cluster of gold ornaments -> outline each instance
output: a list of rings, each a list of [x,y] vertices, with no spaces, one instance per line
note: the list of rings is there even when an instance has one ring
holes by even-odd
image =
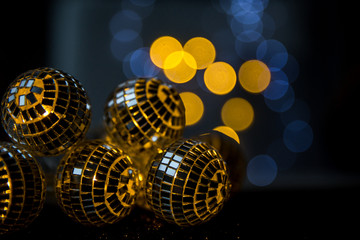
[[[45,197],[45,183],[44,172],[33,156],[52,156],[64,154],[59,164],[56,175],[56,198],[63,211],[72,219],[85,225],[100,226],[117,222],[129,214],[134,205],[144,198],[146,207],[151,209],[158,217],[181,226],[190,226],[208,221],[219,212],[229,195],[231,186],[227,164],[216,149],[203,140],[182,139],[185,122],[185,108],[177,91],[172,87],[155,78],[142,78],[130,80],[120,84],[109,96],[104,110],[104,123],[107,135],[104,139],[90,140],[84,139],[90,124],[91,108],[87,94],[81,83],[72,76],[54,68],[38,68],[22,74],[11,83],[1,103],[1,117],[3,126],[13,143],[0,143],[0,234],[9,232],[25,227],[33,221],[42,208]]]

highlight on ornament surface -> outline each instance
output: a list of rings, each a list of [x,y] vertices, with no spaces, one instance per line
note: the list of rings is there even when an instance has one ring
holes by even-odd
[[[161,153],[152,161],[146,182],[146,194],[147,202],[151,209],[155,212],[156,216],[169,222],[174,223],[180,226],[190,226],[200,224],[209,220],[213,217],[222,209],[224,202],[228,199],[231,186],[229,178],[228,167],[216,149],[206,143],[189,139],[187,140],[182,139],[175,142],[168,148]]]
[[[158,149],[164,148],[182,136],[185,125],[185,111],[183,103],[179,95],[175,89],[169,85],[165,84],[160,80],[155,78],[140,78],[126,81],[120,84],[108,98],[104,113],[104,120],[107,134],[110,140],[118,145],[131,156],[132,159],[140,166],[144,167],[156,153]]]
[[[18,76],[10,85],[2,101],[1,111],[2,115],[2,123],[5,130],[13,142],[23,146],[36,156],[40,156],[59,155],[74,144],[82,139],[90,125],[91,117],[91,113],[89,101],[87,94],[81,83],[72,76],[59,70],[51,68],[40,68],[28,71]]]
[[[227,165],[229,170],[229,178],[232,186],[231,189],[231,193],[239,192],[242,188],[245,180],[246,172],[247,161],[244,149],[240,144],[238,136],[234,130],[229,127],[225,126],[219,126],[208,132],[193,138],[206,143],[207,143],[217,149],[220,154]]]
[[[24,228],[31,224],[39,214],[43,207],[46,191],[45,193],[46,188],[44,172],[36,160],[28,151],[21,147],[11,143],[1,142],[0,145],[0,235],[3,234],[13,232]]]
[[[140,183],[137,169],[134,168],[133,163],[129,156],[120,149],[110,144],[103,140],[86,140],[73,148],[65,154],[60,163],[57,170],[56,181],[56,195],[58,203],[64,212],[72,219],[85,225],[96,226],[101,226],[114,223],[120,220],[129,214],[134,204]]]

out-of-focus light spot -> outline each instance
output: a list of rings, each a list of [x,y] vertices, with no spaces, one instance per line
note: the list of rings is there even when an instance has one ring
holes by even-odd
[[[261,15],[257,13],[253,12],[243,11],[244,10],[240,10],[233,14],[233,15],[236,20],[242,23],[247,24],[253,24],[258,22],[261,21]]]
[[[142,7],[147,7],[154,4],[155,0],[131,0],[129,1],[135,5]]]
[[[118,12],[111,18],[109,25],[110,30],[113,36],[115,36],[118,32],[126,30],[131,30],[137,33],[141,32],[142,26],[142,21],[139,15],[133,11],[129,10],[122,10]]]
[[[138,37],[131,41],[125,42],[123,42],[118,40],[114,37],[111,42],[110,47],[112,55],[118,60],[121,61],[123,61],[126,55],[127,55],[131,52],[143,46],[143,42],[139,35]]]
[[[254,24],[244,24],[239,22],[234,18],[232,18],[230,22],[231,31],[232,31],[234,36],[240,41],[243,42],[252,42],[257,40],[261,38],[262,35],[261,35],[263,28],[262,20]]]
[[[232,66],[227,63],[223,62],[215,62],[208,66],[204,74],[204,81],[206,86],[211,92],[215,94],[222,95],[229,93],[234,87],[236,83],[236,73]]]
[[[284,80],[280,80],[276,79],[277,80],[272,80],[269,85],[263,93],[264,97],[271,100],[275,100],[280,98],[283,96],[284,96],[288,89],[289,85],[289,83],[288,82]]]
[[[195,76],[197,67],[196,62],[193,56],[190,54],[184,51],[176,51],[178,52],[171,53],[165,61],[164,65],[166,68],[164,69],[164,73],[169,80],[176,83],[184,83],[189,81]]]
[[[160,69],[154,65],[150,58],[149,50],[151,50],[148,48],[142,48],[135,50],[132,54],[130,58],[130,67],[134,75],[138,77],[153,77],[157,75],[159,73]]]
[[[121,42],[127,42],[131,41],[135,39],[139,36],[139,33],[131,29],[123,29],[116,33],[114,36],[115,39]]]
[[[275,179],[277,175],[278,169],[277,165],[273,158],[268,155],[262,154],[258,155],[250,160],[247,166],[247,177],[249,181],[253,184],[257,186],[262,186],[260,187],[266,186],[272,183]]]
[[[220,132],[229,137],[233,139],[239,144],[240,144],[240,140],[238,134],[231,128],[227,126],[219,126],[215,128],[212,130]]]
[[[311,115],[310,113],[310,109],[308,105],[305,101],[299,99],[295,99],[295,101],[293,105],[288,111],[281,113],[280,117],[283,124],[286,125],[293,121],[297,120],[301,120],[309,123]]]
[[[306,151],[311,145],[313,141],[313,132],[311,126],[307,123],[301,120],[295,120],[287,125],[285,128],[283,135],[283,139],[284,143],[289,150],[297,153]]]
[[[270,82],[271,76],[271,74],[269,68],[262,62],[258,60],[249,60],[242,64],[242,65],[239,70],[239,80],[242,87],[247,91],[253,93],[259,93],[265,90],[268,86]]]
[[[279,170],[287,170],[291,168],[294,164],[296,161],[296,153],[289,151],[287,147],[284,144],[283,140],[280,137],[269,144],[267,151],[267,154],[273,157],[273,158],[276,162]]]
[[[254,117],[254,112],[253,108],[250,103],[246,100],[242,98],[230,98],[223,106],[221,112],[221,117],[224,124],[230,127],[236,131],[242,131],[246,129],[250,126],[253,121]]]
[[[213,44],[207,39],[202,37],[195,37],[186,42],[184,46],[184,51],[185,51],[191,54],[194,58],[197,64],[197,68],[200,69],[204,69],[214,62],[216,54],[215,48]]]
[[[235,1],[231,1],[231,3],[230,10],[233,16],[240,22],[247,24],[249,24],[261,21],[261,16],[262,18],[263,11],[266,6],[268,1],[252,0],[233,0]]]
[[[233,14],[236,14],[236,12],[241,11],[257,13],[259,13],[261,12],[267,7],[269,0],[231,0],[231,10]]]
[[[150,57],[154,64],[160,68],[164,68],[165,61],[168,57],[171,54],[175,52],[182,51],[184,51],[183,50],[182,46],[178,40],[172,37],[168,36],[164,36],[155,40],[152,44],[150,48]]]
[[[265,103],[269,109],[270,108],[272,111],[276,112],[280,112],[278,113],[284,112],[290,109],[292,106],[295,100],[295,94],[293,88],[289,84],[287,92],[280,98],[275,100],[271,100],[267,98],[265,98]]]
[[[199,96],[191,92],[183,92],[179,94],[184,104],[185,108],[185,114],[186,126],[192,125],[198,122],[201,118],[203,116],[204,108],[203,102]]]
[[[271,75],[271,81],[269,85],[265,90],[263,93],[264,97],[269,99],[271,100],[275,100],[280,98],[284,96],[288,89],[289,85],[288,79],[286,75],[283,71],[279,71],[275,72],[272,72]]]
[[[287,64],[283,67],[283,71],[285,72],[288,77],[289,82],[292,83],[298,78],[299,72],[299,64],[294,56],[293,56],[289,54]]]
[[[267,64],[271,71],[278,71],[282,69],[286,64],[288,59],[288,54],[287,50],[284,45],[280,42],[276,40],[264,40],[258,47],[256,53],[257,59],[261,60]]]

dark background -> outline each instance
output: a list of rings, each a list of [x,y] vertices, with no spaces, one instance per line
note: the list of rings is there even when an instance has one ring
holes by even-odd
[[[286,182],[289,178],[280,179],[273,185],[262,188],[248,188],[234,196],[219,215],[212,221],[197,228],[183,229],[161,223],[154,224],[152,214],[137,208],[127,219],[113,226],[103,229],[89,229],[70,222],[56,206],[48,204],[37,220],[27,230],[8,237],[10,239],[38,238],[49,239],[143,239],[147,238],[160,239],[208,239],[215,238],[238,239],[253,239],[257,236],[265,237],[288,236],[288,239],[320,239],[325,236],[330,236],[336,233],[342,236],[352,233],[359,220],[355,217],[359,212],[359,187],[360,165],[358,147],[359,122],[357,117],[360,64],[360,46],[356,36],[359,22],[357,9],[344,1],[330,1],[324,2],[307,0],[305,1],[284,1],[290,10],[288,14],[292,17],[292,11],[297,10],[291,19],[296,23],[296,27],[301,26],[301,32],[294,30],[288,35],[284,33],[278,36],[298,60],[300,67],[300,75],[296,85],[296,90],[307,102],[311,108],[312,120],[311,124],[314,132],[314,143],[309,152],[301,156],[301,164],[295,165],[289,175],[293,173],[302,177],[289,181],[295,183],[294,187]],[[0,75],[0,95],[3,95],[9,83],[18,75],[28,70],[43,66],[48,66],[51,61],[54,44],[52,37],[53,27],[54,1],[28,1],[22,2],[10,1],[2,8],[1,21],[2,44],[1,49],[2,60]],[[174,1],[175,4],[191,7],[192,1]],[[2,128],[0,132],[1,140],[8,140]],[[144,42],[149,46],[154,37]],[[166,35],[166,33],[154,33],[154,36]],[[167,1],[156,1],[157,6]],[[175,37],[182,36],[180,31]]]

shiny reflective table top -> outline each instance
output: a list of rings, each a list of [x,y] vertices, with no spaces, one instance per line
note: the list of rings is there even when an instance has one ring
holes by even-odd
[[[136,207],[132,214],[115,224],[103,228],[91,227],[85,227],[72,221],[55,205],[46,204],[43,211],[30,227],[22,231],[9,236],[2,236],[1,240],[24,239],[74,239],[79,240],[84,239],[88,240],[137,239],[259,239],[328,239],[333,236],[337,239],[349,239],[356,236],[355,232],[358,227],[358,221],[356,217],[360,213],[358,205],[360,198],[355,188],[337,188],[333,189],[327,189],[276,191],[244,191],[232,197],[224,207],[223,211],[209,222],[195,227],[183,228],[155,219],[151,212]]]

